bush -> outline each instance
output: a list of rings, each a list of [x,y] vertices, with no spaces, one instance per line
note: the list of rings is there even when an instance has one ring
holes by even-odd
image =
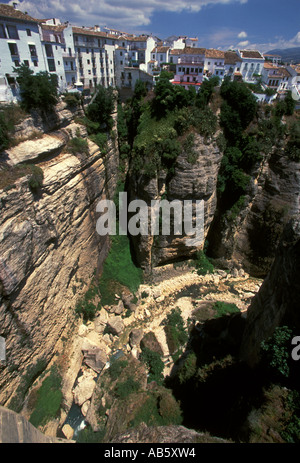
[[[33,109],[41,109],[46,110],[51,108],[58,102],[58,94],[57,90],[58,86],[58,80],[57,75],[42,71],[36,74],[26,65],[23,64],[19,67],[13,69],[17,74],[17,80],[20,86],[21,102],[21,106],[27,111]]]
[[[74,155],[79,154],[85,154],[85,155],[89,154],[89,149],[87,140],[80,137],[75,137],[70,139],[66,148],[70,153]]]
[[[53,366],[50,371],[50,375],[45,378],[37,394],[37,400],[35,405],[35,409],[31,415],[29,421],[36,427],[46,424],[50,419],[56,418],[60,408],[62,399],[62,395],[61,388],[62,380],[57,368]]]
[[[114,381],[119,378],[120,375],[123,369],[128,365],[128,361],[126,360],[116,360],[112,362],[109,369],[109,374],[112,380]]]
[[[113,123],[112,112],[113,114],[115,99],[113,87],[105,88],[99,85],[96,90],[96,95],[92,101],[89,105],[86,110],[86,116],[89,120],[98,125],[97,129],[95,130],[105,128],[105,130],[111,130]]]
[[[233,303],[229,303],[221,301],[218,301],[214,303],[213,308],[216,312],[215,318],[216,317],[221,317],[225,315],[234,313],[238,313],[240,312],[237,306]]]
[[[196,265],[197,273],[200,275],[205,275],[208,273],[213,273],[214,269],[213,265],[211,263],[205,254],[204,251],[198,251],[196,255]]]
[[[42,186],[43,182],[44,175],[42,170],[40,167],[36,166],[30,166],[31,173],[30,177],[28,181],[28,184],[31,190],[36,191]]]
[[[188,339],[188,335],[185,328],[183,318],[182,319],[180,308],[175,308],[169,313],[164,321],[167,341],[171,355],[176,352],[186,343]]]
[[[148,382],[154,381],[158,384],[162,384],[164,378],[163,375],[164,364],[159,354],[145,347],[142,351],[140,356],[140,360],[144,363],[145,363],[147,367],[149,370]]]
[[[281,376],[288,377],[290,372],[289,359],[290,361],[290,343],[292,335],[292,330],[285,326],[280,327],[276,327],[273,334],[270,338],[266,340],[261,343],[261,348],[264,360],[275,374]]]
[[[115,393],[119,399],[126,399],[131,393],[136,392],[140,389],[140,384],[131,377],[130,377],[124,381],[120,382],[117,383],[115,390]]]

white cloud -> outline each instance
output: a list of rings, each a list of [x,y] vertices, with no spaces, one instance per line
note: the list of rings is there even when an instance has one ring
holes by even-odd
[[[31,15],[38,18],[51,18],[54,16],[58,17],[63,21],[68,20],[75,25],[93,25],[95,24],[106,25],[130,31],[133,28],[149,25],[154,12],[166,11],[179,13],[183,11],[193,13],[199,12],[203,7],[211,5],[240,3],[245,4],[246,0],[138,0],[75,0],[71,2],[68,0],[17,0],[19,4],[18,8],[22,11],[26,11]],[[10,0],[10,5],[15,0]]]
[[[247,33],[245,31],[241,31],[238,35],[238,38],[246,38],[247,37]]]
[[[245,41],[243,41],[239,42],[237,46],[240,47],[246,47],[248,46],[250,42],[247,40]]]

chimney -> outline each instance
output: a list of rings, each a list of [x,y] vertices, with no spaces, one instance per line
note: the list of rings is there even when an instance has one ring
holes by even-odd
[[[13,4],[13,8],[16,9],[17,9],[17,5],[18,5],[15,1]]]

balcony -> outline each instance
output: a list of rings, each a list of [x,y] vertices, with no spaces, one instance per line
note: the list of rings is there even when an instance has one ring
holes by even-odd
[[[204,62],[201,58],[190,56],[192,57],[188,57],[180,58],[178,60],[178,64],[185,65],[196,65],[202,67],[204,67]]]

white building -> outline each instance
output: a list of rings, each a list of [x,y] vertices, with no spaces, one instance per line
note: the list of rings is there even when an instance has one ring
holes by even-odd
[[[241,72],[243,80],[248,83],[253,83],[257,81],[258,76],[262,75],[265,59],[263,55],[259,51],[255,50],[237,50],[238,55],[242,59],[241,68],[240,72]]]
[[[82,83],[85,88],[92,88],[99,84],[105,87],[115,86],[115,76],[114,53],[117,42],[117,37],[97,30],[97,27],[93,28],[81,28],[72,26],[72,28],[76,60],[76,65],[78,69],[78,78]]]
[[[205,54],[206,48],[195,48],[187,47],[182,50],[178,58],[176,66],[176,72],[174,77],[173,84],[182,86],[186,89],[192,86],[198,91],[202,82],[203,78],[204,70]]]
[[[242,79],[241,68],[242,60],[235,51],[225,51],[224,53],[225,57],[224,61],[225,75],[230,77],[232,81],[233,80],[240,80]]]
[[[213,49],[206,49],[205,51],[204,64],[204,75],[209,78],[213,76],[218,76],[221,80],[224,78],[225,72],[224,61],[225,63],[225,56],[224,52],[219,50]]]
[[[41,42],[39,20],[33,18],[27,14],[21,12],[15,7],[4,4],[0,4],[0,47],[1,51],[0,66],[0,75],[6,78],[3,82],[7,81],[15,98],[17,96],[16,73],[13,68],[18,68],[21,64],[25,64],[36,73],[47,70],[47,64],[44,55]]]
[[[265,62],[262,74],[262,78],[264,83],[270,88],[278,92],[286,91],[292,89],[293,79],[292,75],[286,68],[282,66],[278,66],[274,65],[269,62]]]

